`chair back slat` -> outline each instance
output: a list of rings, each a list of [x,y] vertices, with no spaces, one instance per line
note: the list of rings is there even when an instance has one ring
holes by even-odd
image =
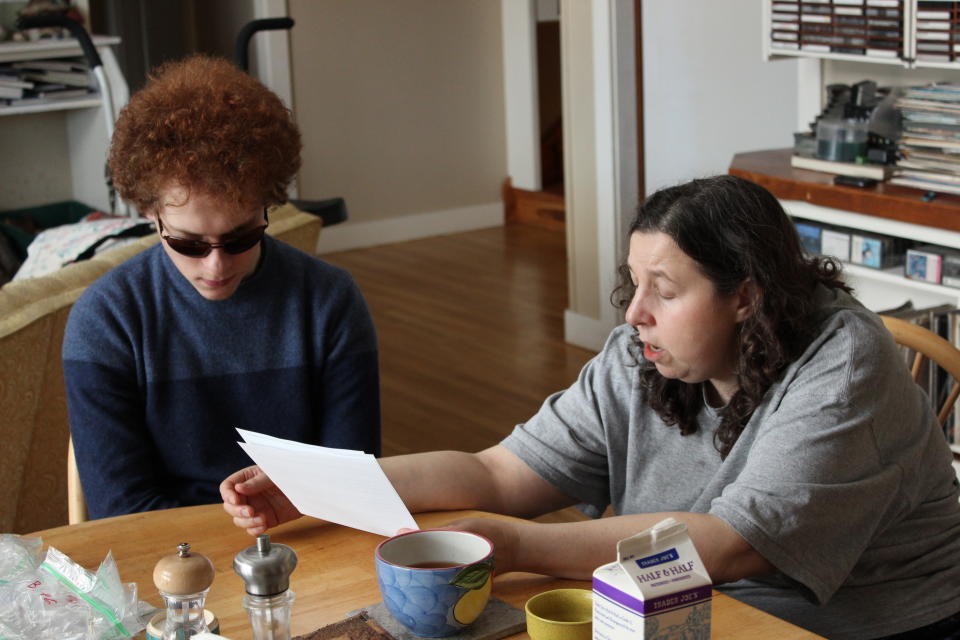
[[[951,412],[956,401],[960,395],[960,382],[955,382],[946,400],[940,410],[938,417],[941,426],[945,426]]]
[[[923,362],[925,358],[924,354],[919,351],[915,353],[911,370],[911,374],[914,382],[919,384],[922,368]]]
[[[925,328],[897,318],[881,316],[881,319],[898,344],[915,352],[911,368],[911,372],[914,382],[919,382],[925,358],[948,373],[953,378],[953,384],[946,400],[938,412],[938,417],[941,427],[945,425],[960,394],[960,350],[939,335]]]

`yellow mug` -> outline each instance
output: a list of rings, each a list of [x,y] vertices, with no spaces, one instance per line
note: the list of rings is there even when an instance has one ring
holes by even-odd
[[[532,640],[592,640],[592,610],[593,596],[592,591],[581,589],[556,589],[537,594],[528,600],[525,604],[527,631]]]

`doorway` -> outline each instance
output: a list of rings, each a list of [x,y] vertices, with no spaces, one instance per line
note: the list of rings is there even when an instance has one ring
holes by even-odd
[[[565,229],[564,182],[564,155],[561,78],[562,74],[561,61],[560,9],[558,1],[536,3],[534,38],[535,111],[537,124],[534,153],[540,169],[539,189],[516,187],[509,176],[503,183],[503,196],[506,222],[528,224],[558,230]]]

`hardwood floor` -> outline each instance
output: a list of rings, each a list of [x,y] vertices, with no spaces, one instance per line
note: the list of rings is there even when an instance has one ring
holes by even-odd
[[[593,353],[564,343],[562,316],[567,303],[567,275],[564,232],[520,225],[508,226],[356,250],[325,254],[320,258],[349,270],[365,295],[377,328],[381,354],[381,380],[383,455],[446,449],[477,451],[497,443],[518,424],[534,414],[548,394],[568,387]],[[577,518],[572,511],[549,521]]]
[[[476,451],[498,442],[518,423],[533,415],[548,394],[568,387],[593,352],[563,343],[562,316],[567,297],[564,233],[519,225],[508,226],[350,251],[326,254],[320,257],[351,272],[365,296],[376,324],[380,346],[384,455],[442,449]]]

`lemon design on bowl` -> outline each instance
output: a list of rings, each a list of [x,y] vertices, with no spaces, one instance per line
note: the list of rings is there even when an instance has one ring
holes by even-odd
[[[488,560],[463,568],[449,584],[466,589],[467,590],[454,607],[453,614],[454,618],[458,623],[466,625],[472,623],[481,614],[487,603],[491,590],[492,583],[491,576],[493,565],[492,561]]]

